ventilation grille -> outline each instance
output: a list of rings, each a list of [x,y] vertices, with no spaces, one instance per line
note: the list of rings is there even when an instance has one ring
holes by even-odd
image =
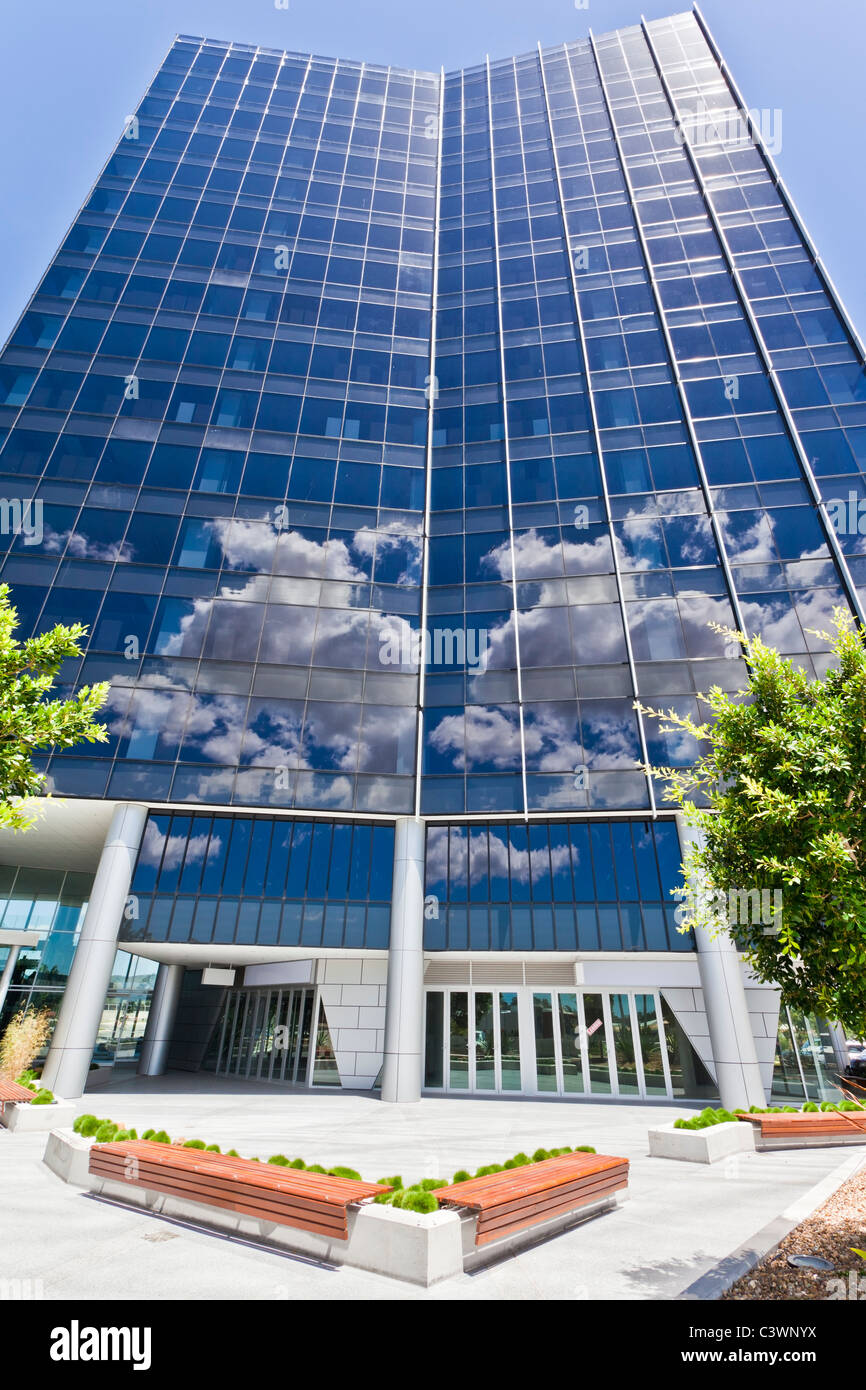
[[[471,966],[471,976],[473,985],[481,985],[515,987],[523,984],[523,971],[521,962],[473,962]]]
[[[525,982],[528,986],[575,987],[575,972],[573,964],[537,963],[526,962],[524,966]]]
[[[543,988],[575,988],[575,968],[572,962],[483,961],[460,961],[431,959],[425,964],[425,985],[472,985],[480,987],[518,988],[524,985]]]
[[[436,984],[443,985],[469,984],[470,972],[468,962],[439,961],[432,960],[427,963],[424,976],[425,984],[432,985]]]

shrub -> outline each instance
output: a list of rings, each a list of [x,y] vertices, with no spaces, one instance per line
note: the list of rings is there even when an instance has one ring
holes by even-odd
[[[271,1156],[267,1161],[269,1164],[286,1167],[290,1166],[290,1162],[286,1156],[279,1154]]]
[[[526,1166],[533,1160],[530,1160],[529,1156],[522,1152],[520,1152],[514,1156],[513,1160],[514,1166]]]
[[[293,1168],[301,1170],[305,1169],[306,1167],[305,1161],[300,1158],[296,1158],[292,1160],[290,1166]]]
[[[573,1151],[576,1152],[596,1153],[598,1151],[592,1146],[584,1145],[583,1146],[579,1146]]]
[[[93,1115],[81,1116],[81,1123],[79,1129],[79,1133],[84,1137],[94,1137],[104,1121]]]
[[[114,1136],[114,1142],[125,1142],[133,1139],[136,1137],[134,1131],[130,1131],[125,1129],[119,1129]]]
[[[438,1200],[428,1191],[414,1188],[406,1190],[403,1202],[401,1203],[402,1209],[424,1214],[428,1214],[438,1210]]]
[[[399,1174],[391,1177],[383,1177],[376,1180],[381,1185],[389,1186],[394,1189],[402,1189],[404,1185],[402,1177]]]
[[[0,1078],[8,1080],[20,1075],[32,1062],[42,1049],[50,1037],[53,1014],[49,1008],[34,1009],[25,1007],[19,1010],[10,1021],[0,1041]]]
[[[39,1088],[30,1104],[37,1105],[53,1104],[55,1100],[53,1092],[45,1088]]]
[[[433,1191],[448,1185],[447,1180],[430,1178],[425,1178],[415,1185],[424,1191]]]
[[[95,1133],[95,1129],[89,1130],[85,1130],[83,1126],[92,1124],[99,1125],[95,1115],[85,1113],[77,1117],[73,1123],[73,1131],[86,1136],[91,1133]]]
[[[112,1142],[118,1131],[118,1127],[113,1121],[102,1121],[95,1133],[95,1138],[97,1143],[103,1143]]]
[[[35,1089],[35,1082],[38,1080],[40,1073],[31,1068],[27,1068],[19,1075],[14,1079],[18,1084]]]
[[[226,1152],[226,1156],[236,1157],[240,1157],[239,1153],[234,1149],[230,1149]]]
[[[214,1152],[219,1154],[221,1151],[219,1145],[215,1144],[207,1145],[206,1152]]]
[[[462,1183],[470,1180],[471,1176],[469,1172],[464,1169],[459,1169],[453,1176],[452,1182],[455,1184]]]
[[[195,1139],[184,1141],[183,1146],[185,1148],[191,1148],[200,1150],[204,1150],[206,1148],[204,1141]]]
[[[819,1108],[816,1103],[809,1101],[804,1104],[801,1111],[811,1113],[818,1112]]]
[[[306,1171],[316,1173],[326,1174],[327,1170],[321,1165],[315,1164],[317,1165],[309,1165]]]
[[[328,1170],[328,1175],[334,1176],[349,1180],[361,1181],[361,1177],[358,1172],[350,1168],[343,1166],[336,1166]]]
[[[159,1130],[151,1135],[152,1142],[164,1144],[171,1144],[171,1138],[165,1130]]]
[[[820,1111],[825,1112],[832,1112],[837,1111],[837,1106],[833,1103],[825,1101],[820,1104]]]
[[[542,1148],[538,1148],[532,1155],[532,1162],[541,1162],[547,1160],[554,1155],[550,1152]]]
[[[156,1132],[153,1128],[149,1128],[143,1132],[142,1138],[144,1141],[148,1141],[152,1140]]]

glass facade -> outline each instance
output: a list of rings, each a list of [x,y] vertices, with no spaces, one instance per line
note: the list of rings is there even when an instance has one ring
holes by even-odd
[[[640,760],[685,762],[695,751],[634,711],[635,698],[697,714],[697,691],[742,683],[740,655],[709,624],[745,624],[811,671],[824,668],[823,629],[835,604],[858,608],[864,538],[830,522],[834,499],[866,495],[866,396],[861,353],[757,142],[743,137],[735,100],[697,17],[688,14],[442,76],[178,37],[133,116],[0,358],[0,487],[10,510],[0,541],[24,635],[76,617],[91,626],[86,655],[63,670],[65,688],[110,679],[109,743],[55,754],[47,763],[50,785],[63,794],[170,802],[439,816],[656,809]]]
[[[149,815],[131,886],[131,897],[121,929],[121,939],[128,942],[184,942],[270,946],[348,947],[388,949],[394,832],[391,825],[176,813]]]
[[[714,1098],[697,998],[601,975],[599,955],[694,951],[674,919],[681,858],[675,822],[643,765],[686,766],[696,746],[641,714],[640,703],[701,717],[698,692],[744,685],[742,654],[718,626],[757,632],[810,674],[824,673],[833,608],[863,616],[866,405],[862,349],[698,15],[684,14],[444,75],[178,36],[0,355],[0,582],[9,583],[24,637],[73,620],[89,626],[84,653],[61,670],[61,693],[107,680],[107,742],[55,752],[39,762],[57,796],[143,802],[149,809],[96,1052],[107,1061],[136,1055],[155,968],[136,948],[169,962],[190,942],[224,960],[262,946],[318,955],[388,950],[396,818],[425,820],[426,1083],[430,1090]],[[196,1061],[227,1075],[319,1085],[373,1085],[384,1051],[385,979],[365,957],[303,987],[230,989],[221,1009],[186,978],[191,1033],[209,1027]],[[90,884],[86,875],[21,869],[0,872],[5,927],[46,926],[44,945],[23,948],[4,1011],[62,993]],[[776,1088],[823,1096],[833,1047],[824,1024],[783,1014],[776,1061]],[[592,987],[543,954],[596,953]]]
[[[433,826],[427,832],[424,947],[427,951],[452,950],[693,951],[695,936],[678,931],[675,899],[670,895],[680,882],[680,848],[675,822],[599,821]]]
[[[0,1008],[0,1033],[20,1009],[48,1009],[53,1028],[67,982],[93,882],[92,874],[0,865],[0,932],[32,932],[33,942],[20,946],[6,996]],[[132,1060],[137,1056],[147,1017],[157,965],[121,950],[116,955],[93,1056],[97,1065]],[[5,965],[11,949],[0,940],[0,972]]]

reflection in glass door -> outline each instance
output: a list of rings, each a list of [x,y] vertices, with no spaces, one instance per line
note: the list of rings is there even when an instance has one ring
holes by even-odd
[[[424,1084],[429,1089],[494,1093],[503,1091],[518,1092],[522,1091],[520,1042],[517,991],[467,990],[427,990],[426,1002]]]
[[[610,1094],[612,1089],[608,1042],[608,1028],[605,1015],[603,994],[583,994],[584,1022],[590,1092],[598,1094]]]
[[[429,989],[426,996],[425,1088],[470,1092],[522,1092],[521,1048],[534,1058],[534,1093],[567,1096],[592,1095],[664,1097],[672,1096],[668,1055],[658,994],[630,991],[609,991]],[[522,993],[527,996],[530,1036],[520,1039],[519,1000]]]
[[[500,1090],[505,1091],[522,1091],[518,1007],[518,999],[517,992],[499,992],[499,1033],[501,1068],[501,1081]]]
[[[489,992],[476,992],[475,997],[475,1076],[473,1089],[493,1092],[496,1088],[496,1052],[493,995]]]
[[[313,989],[298,988],[282,991],[230,991],[226,1001],[221,1022],[218,1026],[219,1052],[215,1068],[217,1074],[239,1076],[266,1081],[307,1083],[307,1077],[314,996]]]

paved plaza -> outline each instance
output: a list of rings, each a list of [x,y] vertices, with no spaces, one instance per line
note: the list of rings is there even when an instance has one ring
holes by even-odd
[[[66,1185],[41,1163],[47,1136],[0,1132],[0,1181],[4,1195],[0,1280],[28,1281],[43,1298],[220,1299],[291,1299],[450,1300],[454,1299],[631,1300],[675,1298],[732,1252],[785,1213],[804,1212],[863,1158],[862,1150],[840,1148],[743,1155],[711,1167],[648,1157],[647,1128],[685,1113],[688,1107],[666,1104],[426,1098],[416,1105],[385,1105],[372,1095],[292,1091],[260,1084],[175,1072],[162,1077],[119,1079],[85,1096],[78,1108],[142,1129],[163,1126],[173,1138],[199,1138],[265,1158],[276,1151],[326,1165],[348,1164],[370,1179],[398,1172],[406,1179],[442,1177],[540,1147],[584,1144],[631,1159],[630,1198],[620,1209],[478,1272],[425,1290],[355,1269],[335,1269],[96,1199]]]

